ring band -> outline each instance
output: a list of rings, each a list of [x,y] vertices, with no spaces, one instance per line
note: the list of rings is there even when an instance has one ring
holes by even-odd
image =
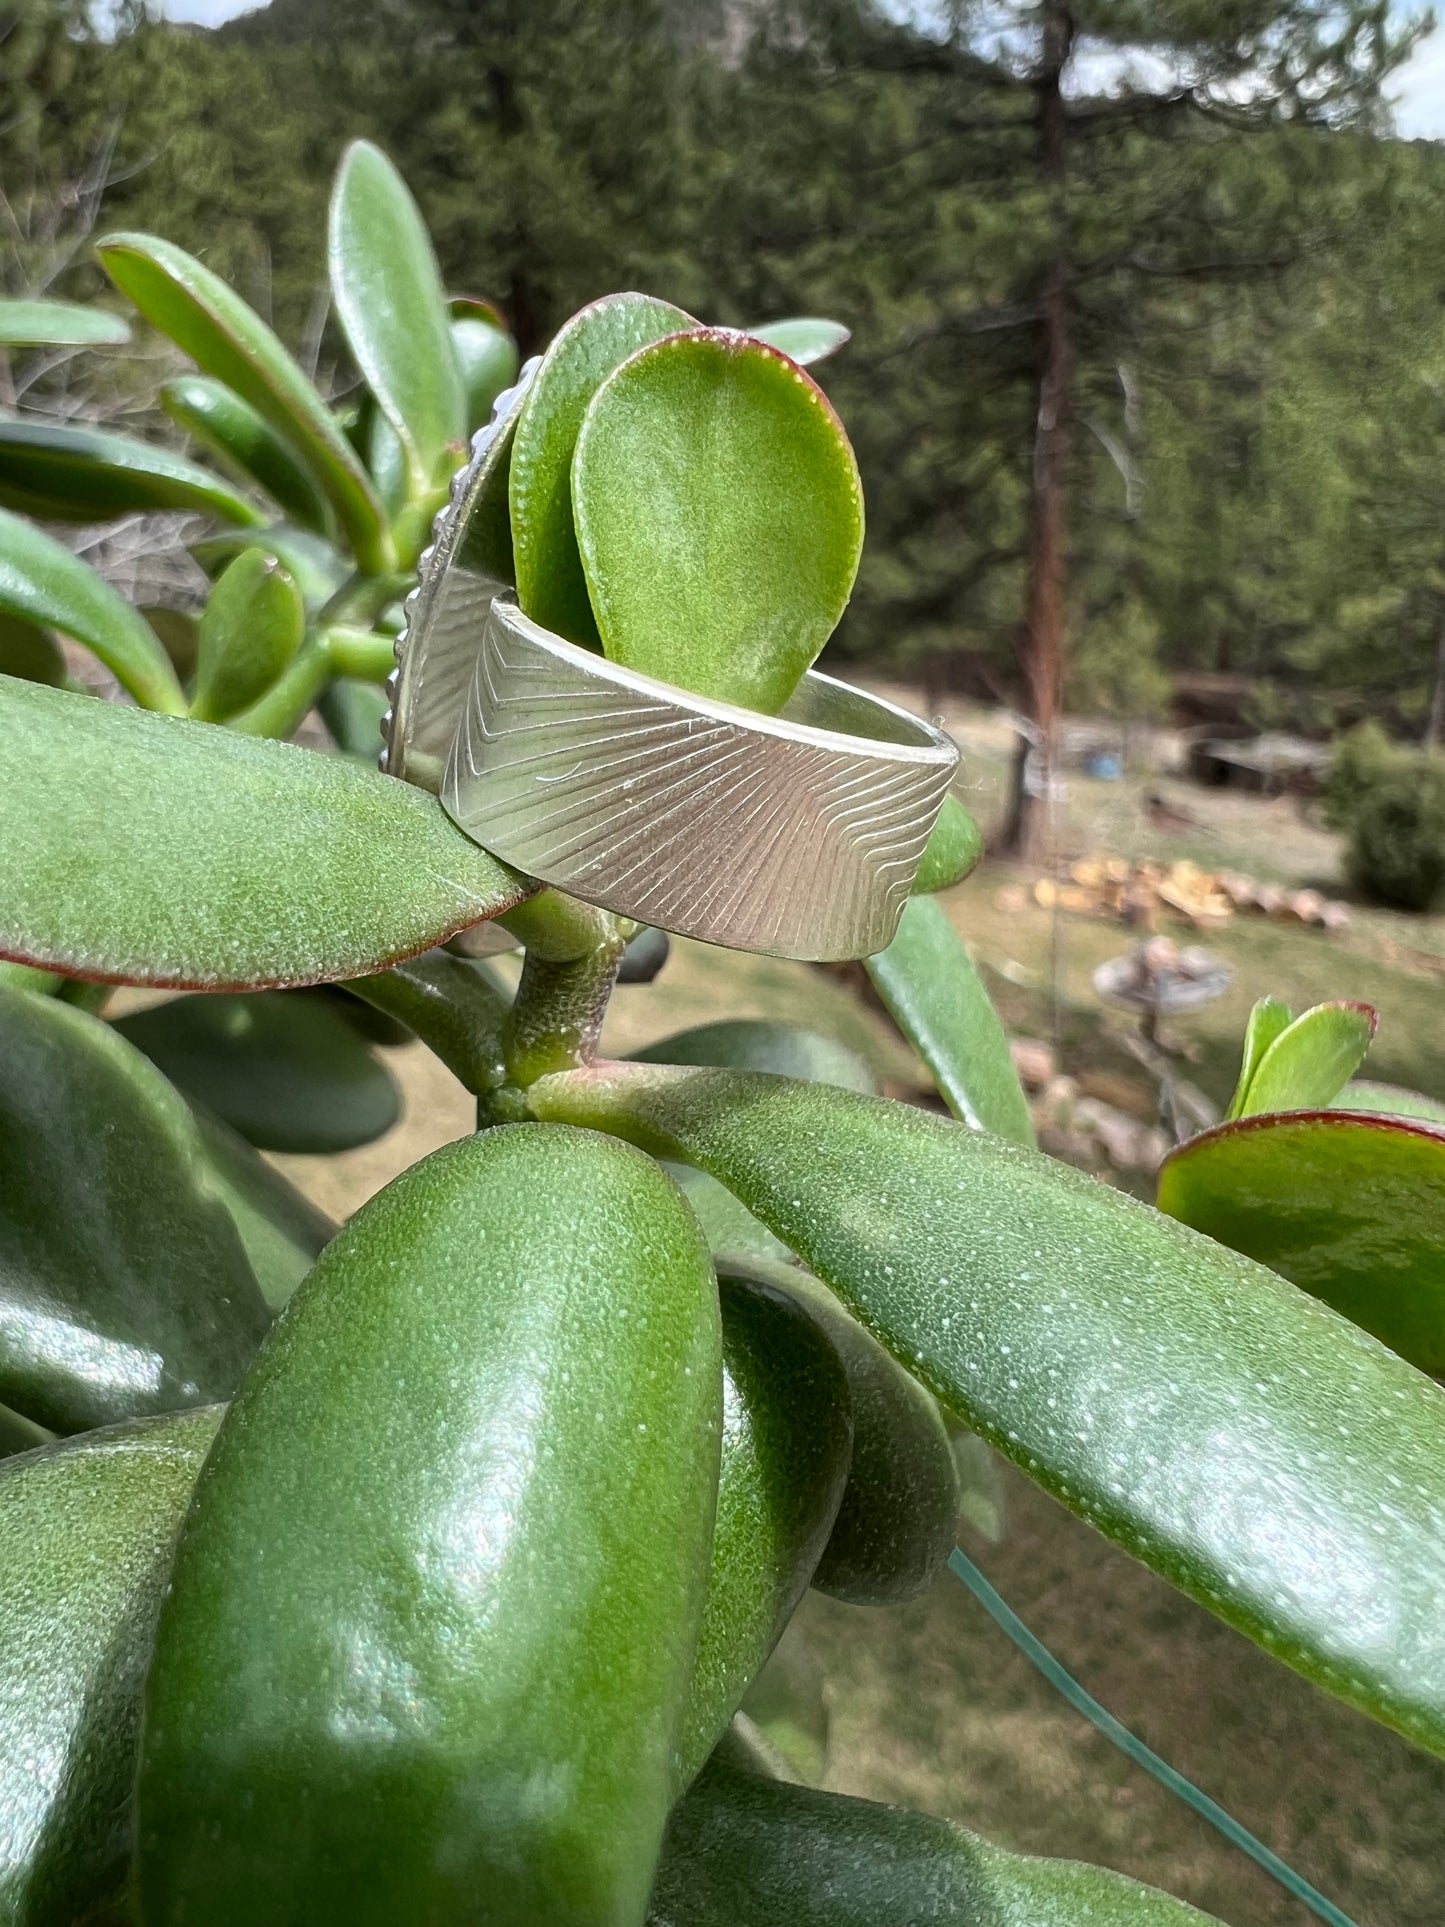
[[[382,723],[385,746],[379,759],[381,770],[436,793],[471,681],[485,617],[493,597],[507,587],[509,532],[492,526],[506,514],[511,441],[520,407],[540,360],[534,357],[523,366],[516,383],[496,397],[491,420],[473,436],[470,459],[453,476],[447,502],[435,519],[432,542],[419,557],[418,582],[406,600],[406,625],[396,643],[397,666],[386,684],[391,706]]]
[[[805,676],[780,716],[764,716],[627,670],[546,631],[522,613],[504,582],[506,478],[512,430],[535,365],[529,363],[477,436],[423,555],[397,652],[382,768],[434,792],[462,831],[515,868],[619,915],[728,947],[821,962],[871,955],[890,943],[959,757],[941,731],[882,700],[814,671]]]
[[[890,943],[957,760],[958,750],[940,731],[878,699],[813,671],[805,677],[781,716],[766,716],[701,697],[624,668],[541,629],[506,596],[489,606],[472,686],[447,765],[440,801],[460,828],[506,862],[596,905],[644,923],[733,948],[818,961],[869,955]]]

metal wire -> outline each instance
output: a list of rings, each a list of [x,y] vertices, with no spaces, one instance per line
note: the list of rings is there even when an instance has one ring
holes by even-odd
[[[1071,1706],[1126,1755],[1206,1821],[1330,1927],[1356,1927],[1356,1923],[1214,1801],[1175,1770],[1086,1692],[1007,1604],[972,1560],[958,1547],[950,1557],[950,1568],[1005,1634]]]

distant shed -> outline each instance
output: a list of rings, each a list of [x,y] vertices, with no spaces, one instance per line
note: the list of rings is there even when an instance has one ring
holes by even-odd
[[[1235,787],[1267,795],[1290,794],[1318,795],[1329,762],[1330,746],[1279,732],[1264,732],[1242,740],[1231,737],[1212,737],[1201,732],[1189,741],[1187,765],[1191,778],[1209,787]]]

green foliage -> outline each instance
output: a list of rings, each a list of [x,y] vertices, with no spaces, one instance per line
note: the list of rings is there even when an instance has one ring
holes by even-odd
[[[0,986],[0,1045],[7,1071],[0,1115],[4,1177],[0,1219],[0,1398],[53,1431],[72,1432],[227,1397],[239,1381],[269,1320],[244,1245],[211,1179],[195,1121],[178,1093],[142,1056],[98,1020],[59,1001]],[[83,1115],[94,1134],[78,1147],[72,1122]]]
[[[950,1110],[967,1124],[1032,1147],[1034,1140],[1032,1123],[1003,1029],[965,948],[941,906],[927,897],[915,897],[906,907],[894,943],[867,962],[873,983],[893,1017],[930,1069]]]
[[[1246,1039],[1242,1072],[1226,1116],[1231,1119],[1273,1112],[1315,1109],[1330,1105],[1361,1064],[1377,1027],[1377,1014],[1370,1006],[1342,1001],[1318,1005],[1292,1021],[1287,1007],[1268,997],[1255,1005]]]
[[[854,456],[840,422],[815,384],[784,356],[745,337],[698,329],[644,347],[611,373],[591,397],[577,437],[571,478],[577,542],[604,653],[625,666],[764,713],[780,712],[835,627],[850,597],[863,541],[862,497]],[[656,519],[638,520],[630,505],[645,497],[656,503]]]
[[[99,257],[109,276],[151,322],[194,359],[203,370],[224,382],[297,448],[326,493],[361,562],[375,572],[390,561],[390,545],[370,480],[320,396],[266,324],[212,271],[171,244],[145,235],[113,234],[96,245]]]
[[[136,699],[167,714],[184,713],[184,699],[168,656],[152,629],[107,583],[56,540],[0,508],[0,613],[33,626],[56,629],[86,646]]]
[[[168,1580],[177,1527],[220,1416],[212,1409],[161,1419],[141,1420],[74,1440],[0,1468],[0,1809],[6,1820],[6,1849],[0,1901],[12,1921],[79,1920],[121,1895],[128,1879],[130,1805],[142,1686],[150,1655],[154,1617]]]
[[[406,450],[411,496],[426,496],[459,459],[466,428],[467,403],[440,280],[429,237],[403,181],[383,154],[367,142],[350,146],[336,175],[329,232],[330,277],[342,326],[355,359],[379,407]]]
[[[1347,834],[1350,871],[1357,886],[1372,898],[1403,910],[1426,911],[1437,903],[1445,886],[1445,756],[1437,752],[1414,752],[1391,745],[1378,730],[1359,729],[1341,741],[1331,766],[1327,795],[1331,820]]]
[[[723,1357],[721,1459],[706,1599],[680,1746],[679,1787],[688,1785],[704,1765],[817,1572],[848,1484],[855,1440],[849,1381],[833,1341],[783,1287],[755,1279],[719,1277]]]
[[[1445,1131],[1410,1120],[1320,1112],[1309,1115],[1256,1115],[1206,1133],[1175,1152],[1160,1173],[1159,1208],[1264,1264],[1316,1295],[1426,1372],[1445,1372],[1445,1285],[1438,1257],[1445,1226]]]
[[[183,1092],[253,1145],[268,1150],[325,1155],[374,1141],[397,1121],[401,1103],[394,1083],[348,1018],[323,994],[299,991],[183,997],[116,1021],[116,1029],[147,1056]]]
[[[929,894],[952,887],[965,879],[982,859],[984,845],[982,834],[976,822],[951,791],[945,797],[937,820],[921,859],[913,887],[915,894]]]
[[[1322,727],[1374,710],[1412,728],[1427,718],[1444,597],[1437,553],[1442,338],[1431,268],[1445,244],[1438,148],[1376,140],[1381,92],[1412,37],[1359,0],[1329,16],[1300,0],[1243,10],[1171,9],[1167,42],[1189,83],[1143,86],[1161,31],[1144,9],[1115,0],[1089,11],[1089,51],[1116,54],[1130,81],[1118,96],[1072,89],[1068,191],[1056,206],[1041,186],[1031,61],[1038,50],[1036,11],[1009,4],[1002,39],[970,3],[921,28],[866,0],[770,0],[741,12],[647,0],[507,0],[464,18],[434,0],[398,12],[380,0],[278,0],[213,34],[142,21],[105,46],[47,31],[29,143],[77,175],[112,114],[124,115],[109,208],[127,224],[169,234],[232,283],[293,343],[306,332],[321,273],[316,240],[334,161],[358,134],[382,143],[427,217],[446,284],[496,298],[528,354],[585,304],[619,285],[656,289],[683,310],[770,332],[767,315],[841,315],[855,339],[826,380],[850,426],[873,509],[869,553],[836,648],[901,664],[959,658],[973,688],[1022,692],[1013,650],[1024,599],[1040,290],[1059,232],[1077,268],[1070,620],[1077,706],[1151,717],[1174,666],[1267,677],[1286,718]],[[319,348],[323,388],[345,346],[333,330]]]
[[[1099,1870],[1011,1857],[939,1822],[770,1783],[726,1728],[740,1704],[766,1719],[763,1665],[809,1582],[859,1604],[912,1598],[948,1558],[959,1490],[944,1411],[1162,1574],[1318,1684],[1437,1752],[1445,1752],[1440,1639],[1445,1395],[1415,1368],[1306,1295],[1313,1291],[1427,1364],[1440,1359],[1441,1132],[1402,1095],[1349,1087],[1371,1025],[1357,1005],[1255,1011],[1237,1107],[1339,1103],[1339,1110],[1242,1117],[1184,1147],[1164,1174],[1168,1209],[1213,1218],[1217,1241],[1039,1156],[999,1022],[938,900],[915,894],[872,979],[959,1120],[883,1100],[852,1055],[776,1023],[714,1023],[614,1065],[596,1047],[633,918],[514,874],[453,826],[434,795],[368,767],[417,552],[458,442],[517,349],[486,301],[446,296],[415,206],[378,148],[353,147],[333,199],[332,292],[365,387],[336,406],[235,286],[174,244],[137,232],[101,244],[110,277],[205,370],[168,397],[205,449],[294,520],[217,527],[239,496],[155,443],[89,444],[75,490],[110,508],[184,470],[211,525],[193,551],[217,577],[202,611],[136,611],[56,541],[0,510],[1,649],[0,726],[0,1284],[0,1914],[30,1921],[130,1916],[150,1927],[272,1920],[652,1926],[985,1918],[1164,1925],[1189,1911]],[[620,655],[645,631],[655,672],[686,680],[704,653],[734,699],[777,700],[845,599],[861,525],[848,447],[807,376],[747,335],[697,331],[670,302],[610,296],[564,325],[516,426],[493,443],[479,560],[517,578],[523,599],[571,624],[605,572],[628,584]],[[990,60],[849,6],[766,17],[732,66],[686,36],[682,13],[635,3],[432,18],[409,64],[326,0],[284,0],[195,57],[264,120],[278,72],[318,90],[308,37],[325,29],[357,98],[499,164],[508,219],[500,284],[525,347],[566,279],[536,236],[540,208],[611,155],[610,195],[676,112],[659,79],[705,74],[767,160],[859,102],[809,83],[842,52],[869,108],[861,165],[926,124],[952,168],[961,75],[1008,118],[1019,97]],[[325,1153],[385,1129],[396,1095],[370,1044],[411,1037],[476,1096],[478,1129],[402,1173],[336,1233],[247,1142]],[[1270,82],[1295,111],[1360,107],[1390,47],[1323,49],[1310,8],[1274,9]],[[901,188],[841,203],[911,257],[907,287],[928,288],[937,236],[910,241],[929,164],[911,149]],[[1239,80],[1239,42],[1189,7],[1170,14],[1167,37],[1223,85]],[[784,215],[790,261],[820,208],[722,168],[739,219]],[[439,943],[494,917],[525,950],[517,989]],[[112,669],[134,706],[58,687],[57,629]],[[1001,289],[1039,262],[1037,208],[1004,192],[990,245],[1016,249]],[[964,874],[978,837],[955,808],[929,843],[922,890]],[[146,25],[89,59],[156,79],[177,42]],[[230,991],[105,1020],[106,982]],[[694,604],[700,533],[717,541],[729,609]],[[982,204],[949,173],[938,185],[939,228],[956,239]],[[730,311],[701,269],[675,260],[669,286],[703,312]],[[909,390],[896,421],[861,407],[877,446],[928,427]],[[797,125],[746,119],[791,66]],[[916,511],[940,445],[926,434],[899,497]],[[1104,151],[1142,166],[1152,137],[1105,128]],[[337,753],[280,742],[316,709]],[[545,64],[584,48],[597,98]],[[735,312],[766,315],[769,246]],[[456,87],[478,81],[476,125],[447,120]],[[558,217],[560,234],[601,205],[595,180]],[[746,377],[721,411],[700,368]],[[840,331],[810,321],[786,339],[821,352]],[[61,58],[66,37],[37,36],[26,59]],[[1103,37],[1139,30],[1121,5]],[[636,115],[612,152],[608,116]]]
[[[972,1922],[1019,1922],[1031,1927],[1198,1927],[1206,1918],[1194,1909],[1111,1871],[1005,1853],[950,1822],[771,1780],[720,1761],[676,1811],[647,1927],[773,1927],[781,1916],[801,1927],[874,1927],[882,1919],[908,1927],[972,1927]]]
[[[130,330],[122,318],[74,303],[33,300],[0,300],[0,348],[47,346],[123,346],[130,338]]]
[[[435,1152],[360,1211],[326,1253],[263,1350],[210,1455],[180,1544],[150,1672],[138,1791],[139,1897],[147,1923],[306,1916],[376,1922],[641,1920],[670,1798],[671,1747],[685,1705],[703,1605],[719,1458],[721,1367],[718,1299],[702,1238],[681,1197],[649,1161],[615,1142],[556,1127],[525,1125],[483,1134]]]
[[[1370,720],[1341,735],[1334,743],[1324,785],[1324,804],[1327,821],[1336,829],[1349,831],[1360,805],[1395,763],[1400,750],[1377,721]]]
[[[263,520],[256,508],[208,471],[169,453],[126,438],[67,426],[0,421],[0,500],[8,508],[51,521],[97,522],[140,510],[171,509],[198,511],[247,526]]]
[[[14,749],[0,771],[0,806],[9,832],[0,847],[0,954],[39,958],[71,974],[182,987],[234,988],[345,977],[384,967],[520,900],[528,885],[453,829],[431,800],[347,759],[325,759],[198,723],[175,724],[62,692],[0,679],[0,709]]]
[[[545,627],[573,641],[595,647],[600,641],[574,524],[572,464],[587,407],[606,377],[636,349],[694,325],[688,316],[666,304],[638,294],[621,294],[596,302],[576,315],[553,340],[525,398],[516,425],[508,488],[518,598],[524,611]]]
[[[291,576],[263,548],[246,549],[221,573],[199,622],[195,688],[190,713],[195,719],[214,722],[228,720],[264,696],[288,667],[302,645],[306,623],[303,600]]]
[[[634,1065],[547,1076],[529,1093],[532,1114],[620,1132],[655,1154],[694,1162],[735,1193],[946,1406],[1104,1532],[1296,1669],[1437,1752],[1445,1748],[1445,1674],[1430,1657],[1442,1552],[1422,1539],[1445,1496],[1436,1429],[1445,1417],[1440,1391],[1384,1348],[1363,1350],[1346,1327],[1267,1270],[1078,1173],[987,1133],[873,1097],[747,1073]],[[1254,1534],[1200,1523],[1244,1520],[1263,1502],[1289,1539],[1307,1528],[1321,1558],[1288,1572]],[[1387,1650],[1359,1627],[1351,1591],[1367,1569],[1372,1597],[1396,1600],[1396,1633]],[[1265,1461],[1233,1440],[1271,1439]],[[1386,1437],[1372,1429],[1379,1410],[1394,1414]],[[1223,1439],[1216,1418],[1223,1402],[1233,1419]]]
[[[328,518],[324,497],[286,443],[257,411],[221,382],[193,374],[173,380],[163,387],[160,398],[167,413],[227,468],[259,485],[286,515],[308,529],[328,532]]]

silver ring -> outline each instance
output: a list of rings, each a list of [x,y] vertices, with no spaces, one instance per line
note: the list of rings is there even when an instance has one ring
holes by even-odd
[[[816,672],[809,672],[780,717],[765,716],[702,697],[620,667],[541,628],[504,595],[488,608],[473,682],[439,792],[443,807],[469,836],[515,867],[619,915],[728,947],[816,961],[869,955],[890,943],[959,755],[943,733],[885,702]]]
[[[472,678],[485,617],[494,596],[510,584],[507,487],[512,439],[520,406],[541,359],[533,356],[520,370],[518,381],[495,399],[491,420],[473,436],[470,459],[453,475],[448,502],[435,518],[432,543],[419,558],[418,583],[405,601],[406,624],[396,642],[397,667],[386,684],[391,706],[382,723],[384,746],[379,759],[381,770],[433,792],[437,791]]]
[[[890,943],[959,755],[947,736],[898,708],[817,672],[809,672],[779,718],[764,716],[636,674],[548,633],[520,612],[506,583],[506,480],[517,413],[537,362],[498,401],[438,516],[398,642],[382,768],[434,792],[467,835],[527,874],[636,921],[734,948],[820,961],[869,955]]]

